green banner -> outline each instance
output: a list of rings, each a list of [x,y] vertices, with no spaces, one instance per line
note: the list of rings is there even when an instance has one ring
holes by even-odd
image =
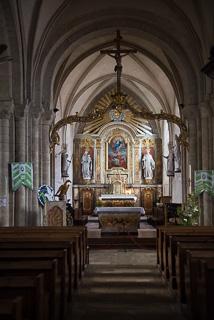
[[[209,193],[210,195],[214,196],[214,170],[199,170],[195,171],[195,196],[197,196],[203,192],[205,191]]]
[[[15,163],[11,163],[12,182],[12,190],[15,191],[23,184],[33,190],[33,166],[31,162],[26,162],[28,163],[22,162],[24,163],[18,162],[13,162]]]

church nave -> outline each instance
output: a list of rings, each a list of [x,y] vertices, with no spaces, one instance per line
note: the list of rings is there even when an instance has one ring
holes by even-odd
[[[82,284],[76,297],[73,306],[69,312],[66,320],[81,320],[102,319],[115,320],[119,319],[130,320],[135,320],[142,319],[146,320],[165,319],[163,320],[172,319],[177,320],[186,319],[185,315],[181,310],[179,305],[163,279],[156,265],[156,250],[144,250],[140,249],[126,250],[112,249],[110,250],[90,250],[90,261],[85,272]]]

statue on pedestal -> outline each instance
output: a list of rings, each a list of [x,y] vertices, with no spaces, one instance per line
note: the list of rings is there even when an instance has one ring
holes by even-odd
[[[68,154],[65,152],[63,152],[62,155],[62,177],[69,177],[68,172],[69,166],[70,168],[71,160],[68,159]]]
[[[175,166],[175,170],[173,171],[178,172],[182,171],[181,170],[181,154],[179,140],[179,136],[178,138],[177,134],[175,134],[175,139],[174,154]]]
[[[171,142],[168,144],[169,154],[168,156],[164,156],[163,154],[163,157],[167,159],[167,176],[174,176],[174,148],[172,144],[172,142]]]
[[[152,179],[153,177],[153,171],[155,168],[155,162],[151,154],[150,155],[150,150],[148,149],[146,149],[146,154],[143,156],[142,161],[142,167],[144,170],[144,178],[147,179]]]
[[[82,173],[83,179],[91,179],[92,169],[92,160],[90,155],[89,155],[87,150],[86,149],[83,155],[81,160],[82,168]]]

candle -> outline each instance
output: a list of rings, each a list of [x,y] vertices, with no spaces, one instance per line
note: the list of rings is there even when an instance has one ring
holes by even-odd
[[[189,193],[193,192],[192,191],[192,187],[191,174],[191,165],[189,165],[189,179],[188,180],[189,184],[189,188],[187,189],[189,189]]]

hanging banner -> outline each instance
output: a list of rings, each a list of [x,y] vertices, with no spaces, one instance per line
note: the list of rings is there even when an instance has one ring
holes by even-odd
[[[194,180],[195,178],[195,196],[197,196],[203,192],[205,191],[209,193],[210,195],[214,196],[214,170],[196,170],[195,173]]]
[[[33,166],[31,162],[13,162],[15,163],[11,163],[12,182],[12,190],[15,191],[23,184],[33,190]]]

